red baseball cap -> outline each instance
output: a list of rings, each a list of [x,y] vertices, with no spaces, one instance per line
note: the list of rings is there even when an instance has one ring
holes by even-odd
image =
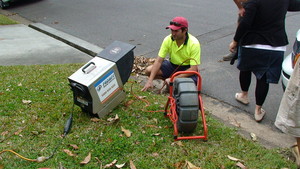
[[[184,28],[188,28],[188,22],[186,18],[178,16],[178,17],[173,18],[171,22],[170,20],[170,25],[165,28],[168,29],[176,30],[186,27]]]

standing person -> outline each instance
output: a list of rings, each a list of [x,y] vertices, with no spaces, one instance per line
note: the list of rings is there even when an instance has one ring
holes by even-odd
[[[243,3],[247,1],[248,0],[233,0],[236,5],[238,8],[238,16],[237,25],[238,25],[242,17],[243,17],[245,13],[245,9],[243,7]],[[223,57],[223,61],[228,61],[233,60],[231,59],[235,56],[236,52],[235,50],[234,52],[230,52],[230,53],[224,56]]]
[[[200,63],[200,52],[201,54],[200,44],[198,40],[188,32],[188,22],[186,18],[182,17],[175,17],[170,23],[170,25],[166,29],[171,29],[171,34],[165,37],[160,48],[158,55],[153,65],[148,66],[145,71],[146,75],[149,76],[148,80],[145,85],[142,91],[146,91],[149,88],[153,87],[153,79],[163,79],[168,85],[170,80],[171,75],[177,71],[198,71],[198,66]],[[191,77],[196,84],[197,79],[196,75],[186,74],[181,74],[175,77]],[[169,55],[169,60],[166,60],[167,55]]]
[[[257,122],[260,122],[263,118],[266,112],[261,108],[266,98],[269,88],[269,83],[278,83],[280,76],[284,52],[288,43],[288,41],[285,29],[285,17],[288,9],[289,1],[285,0],[249,0],[244,5],[245,13],[237,28],[234,38],[229,47],[230,51],[233,52],[239,46],[238,55],[238,62],[237,67],[240,71],[239,79],[242,92],[235,94],[235,99],[244,104],[249,104],[248,97],[248,91],[251,81],[251,74],[253,73],[256,77],[257,82],[255,92],[256,104],[254,113],[254,117]]]
[[[295,157],[298,167],[300,167],[300,154],[299,156],[300,148],[300,59],[298,59],[295,65],[295,67],[292,75],[290,78],[289,82],[282,98],[277,116],[275,122],[275,126],[281,130],[285,133],[289,134],[296,138],[297,143],[295,145],[292,150],[293,153]]]

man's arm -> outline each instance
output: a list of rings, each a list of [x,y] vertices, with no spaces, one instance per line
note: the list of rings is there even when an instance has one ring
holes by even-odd
[[[243,8],[242,3],[244,1],[240,0],[233,0],[238,8],[239,9]]]
[[[243,17],[245,13],[245,9],[243,7],[242,3],[248,1],[246,0],[233,0],[238,8],[239,10],[238,15],[239,13],[239,16]]]
[[[142,90],[142,91],[146,91],[149,88],[153,87],[153,81],[158,75],[158,73],[160,70],[161,65],[164,59],[165,58],[162,58],[158,56],[155,61],[151,68],[151,72],[149,77],[143,89]],[[159,76],[161,76],[160,74]]]

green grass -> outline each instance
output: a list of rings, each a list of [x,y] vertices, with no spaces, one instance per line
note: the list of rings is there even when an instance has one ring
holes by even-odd
[[[14,24],[18,24],[18,22],[11,19],[4,15],[0,14],[0,25],[7,25]]]
[[[172,135],[173,131],[171,121],[163,116],[163,112],[150,112],[164,109],[163,108],[168,96],[154,94],[150,92],[140,92],[142,86],[131,79],[125,84],[126,99],[111,113],[97,122],[91,121],[91,117],[85,113],[76,105],[73,111],[74,116],[72,131],[62,140],[61,135],[66,121],[72,111],[73,99],[67,78],[82,66],[79,64],[67,64],[63,65],[4,66],[0,66],[1,79],[0,84],[0,152],[5,149],[13,150],[27,158],[34,159],[40,156],[50,156],[58,144],[57,153],[50,159],[42,163],[30,162],[22,159],[11,153],[7,152],[0,155],[0,167],[9,168],[57,168],[61,165],[66,168],[98,168],[110,163],[116,158],[118,164],[126,163],[125,168],[130,168],[130,159],[138,169],[157,168],[176,168],[175,166],[188,161],[201,168],[238,168],[235,161],[230,160],[227,155],[243,160],[243,164],[248,168],[296,168],[293,162],[288,160],[282,153],[288,150],[278,149],[265,149],[259,144],[243,138],[237,133],[237,129],[227,127],[212,117],[208,111],[206,113],[209,135],[208,141],[194,140],[181,141],[183,146],[175,144]],[[144,96],[152,104],[146,108],[146,103],[134,97],[133,93],[138,96]],[[79,165],[89,153],[93,154],[90,162],[85,165]],[[105,120],[110,117],[115,117],[116,113],[121,120],[112,124]],[[121,130],[121,126],[131,131],[133,136],[127,138]],[[65,148],[71,151],[77,156],[70,156],[64,152]],[[25,104],[21,100],[30,100],[31,104]],[[71,148],[71,144],[78,145],[78,149]],[[134,100],[130,106],[125,103]]]

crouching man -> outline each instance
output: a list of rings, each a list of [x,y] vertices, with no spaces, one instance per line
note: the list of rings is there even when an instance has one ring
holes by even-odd
[[[171,34],[164,38],[157,57],[153,65],[148,66],[145,71],[146,75],[149,77],[142,91],[146,91],[149,88],[153,88],[153,79],[163,79],[169,86],[170,78],[175,72],[180,71],[198,71],[198,67],[200,64],[200,52],[201,54],[200,44],[198,40],[188,32],[188,22],[186,18],[182,17],[175,17],[166,28],[171,30]],[[194,81],[197,85],[197,76],[193,74],[181,74],[175,77],[191,77]],[[169,56],[168,61],[165,57]]]

